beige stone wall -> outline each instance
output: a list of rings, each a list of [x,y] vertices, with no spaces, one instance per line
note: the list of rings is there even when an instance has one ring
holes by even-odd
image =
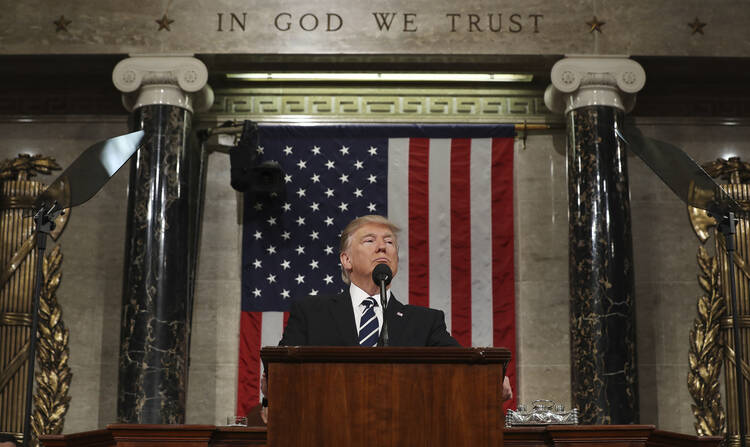
[[[242,0],[194,0],[190,2],[144,1],[132,3],[115,0],[87,0],[51,5],[45,0],[7,1],[0,19],[0,54],[89,54],[166,53],[307,54],[311,53],[386,54],[617,54],[745,57],[750,50],[747,30],[750,25],[750,9],[746,2],[734,0],[632,0],[625,2],[614,0],[507,0],[500,2],[489,0],[391,0],[374,2],[342,0],[311,2],[307,0],[252,1]],[[689,25],[697,18],[705,24],[705,33],[694,35]],[[58,31],[54,22],[62,16],[70,22],[64,31]],[[590,33],[593,17],[603,24],[600,32]],[[170,23],[157,24],[165,15]],[[381,26],[385,16],[391,28]]]
[[[691,401],[686,388],[688,332],[695,313],[695,301],[699,294],[695,256],[698,243],[689,225],[684,205],[637,159],[629,158],[633,227],[642,423],[656,424],[661,429],[692,433]],[[560,131],[530,134],[524,151],[517,141],[515,157],[516,300],[517,304],[519,385],[517,391],[522,402],[545,397],[570,405],[568,318],[567,233],[567,193],[564,131]],[[128,166],[115,175],[102,193],[74,211],[60,242],[64,253],[63,278],[58,295],[71,336],[72,400],[65,427],[67,433],[99,428],[115,421],[120,308],[126,215]],[[229,187],[229,163],[227,155],[215,153],[209,157],[207,192],[195,301],[187,411],[187,423],[221,424],[235,410],[239,321],[241,233],[240,222],[241,197]],[[0,122],[0,158],[8,158],[19,152],[43,153],[54,157],[65,167],[90,143],[127,131],[125,118],[98,118],[72,117],[63,121]],[[684,121],[642,124],[644,134],[677,144],[698,160],[705,161],[730,153],[749,153],[745,141],[750,140],[750,126],[723,126],[711,123]]]

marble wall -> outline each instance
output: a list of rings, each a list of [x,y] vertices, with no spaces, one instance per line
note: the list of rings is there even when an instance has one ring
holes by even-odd
[[[146,1],[126,2],[115,0],[79,0],[49,7],[47,0],[5,2],[4,14],[0,14],[0,54],[125,54],[142,53],[265,54],[510,54],[618,54],[723,57],[745,57],[750,49],[747,29],[750,24],[750,10],[745,2],[733,0],[663,0],[656,2],[649,0],[573,0],[559,1],[537,0],[466,0],[459,3],[452,0],[391,0],[375,2],[342,0],[311,1],[305,0],[280,0],[272,2],[237,0],[196,0],[180,3]],[[600,23],[600,32],[590,33],[594,21]],[[703,25],[695,33],[689,25],[696,22]],[[50,14],[40,15],[39,10],[48,10]]]
[[[699,243],[690,226],[685,207],[639,159],[629,159],[635,269],[641,421],[663,429],[692,434],[691,400],[686,387],[688,334],[695,312],[695,302],[700,293],[695,255]],[[568,317],[567,193],[564,132],[560,130],[529,134],[525,150],[517,141],[515,178],[516,284],[519,382],[517,392],[522,403],[543,397],[570,404],[570,375]],[[64,426],[67,433],[99,428],[116,421],[117,362],[124,249],[128,171],[127,165],[89,202],[74,211],[60,242],[64,254],[63,277],[58,296],[70,334],[70,363],[73,373],[71,406]],[[241,197],[229,187],[229,159],[224,153],[209,155],[206,201],[196,287],[186,423],[220,424],[235,410],[240,298]],[[65,167],[89,144],[128,130],[124,117],[84,117],[0,122],[0,160],[21,152],[52,155]],[[716,122],[652,121],[639,123],[645,134],[679,145],[697,160],[705,161],[721,156],[750,154],[745,141],[750,140],[750,125],[724,126]]]

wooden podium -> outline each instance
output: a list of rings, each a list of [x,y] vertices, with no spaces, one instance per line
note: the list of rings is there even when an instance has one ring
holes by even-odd
[[[268,443],[269,447],[288,446],[357,446],[361,447],[478,445],[487,446],[501,446],[503,433],[502,386],[504,371],[510,359],[510,352],[503,348],[432,348],[396,347],[374,348],[348,347],[269,347],[261,349],[261,356],[267,367],[269,408]]]

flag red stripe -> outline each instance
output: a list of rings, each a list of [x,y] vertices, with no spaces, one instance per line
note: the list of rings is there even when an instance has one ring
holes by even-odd
[[[510,138],[496,138],[492,144],[492,186],[492,279],[493,301],[493,346],[504,347],[516,353],[516,342],[514,292],[514,245],[513,202],[513,152],[514,140]],[[513,389],[517,391],[515,364],[515,357],[508,366],[507,373]],[[513,400],[504,406],[515,408],[518,399],[514,396]]]
[[[471,139],[452,139],[451,144],[450,167],[451,250],[451,332],[455,339],[463,346],[472,346],[471,327],[471,199],[470,176]]]
[[[409,252],[409,293],[408,302],[414,305],[429,306],[429,234],[428,229],[429,215],[428,194],[429,168],[429,138],[411,138],[409,148],[408,189],[409,217],[408,240]]]
[[[239,357],[238,364],[238,389],[236,409],[236,415],[246,415],[250,409],[259,402],[260,358],[260,352],[262,321],[262,312],[241,312]]]

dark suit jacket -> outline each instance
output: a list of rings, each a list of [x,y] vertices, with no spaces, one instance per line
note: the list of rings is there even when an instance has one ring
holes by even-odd
[[[358,346],[358,333],[348,288],[344,293],[334,296],[313,296],[293,302],[285,331],[279,345],[284,346]],[[401,304],[392,294],[387,306],[385,318],[388,324],[389,346],[460,346],[456,340],[447,332],[443,312],[425,307]]]

